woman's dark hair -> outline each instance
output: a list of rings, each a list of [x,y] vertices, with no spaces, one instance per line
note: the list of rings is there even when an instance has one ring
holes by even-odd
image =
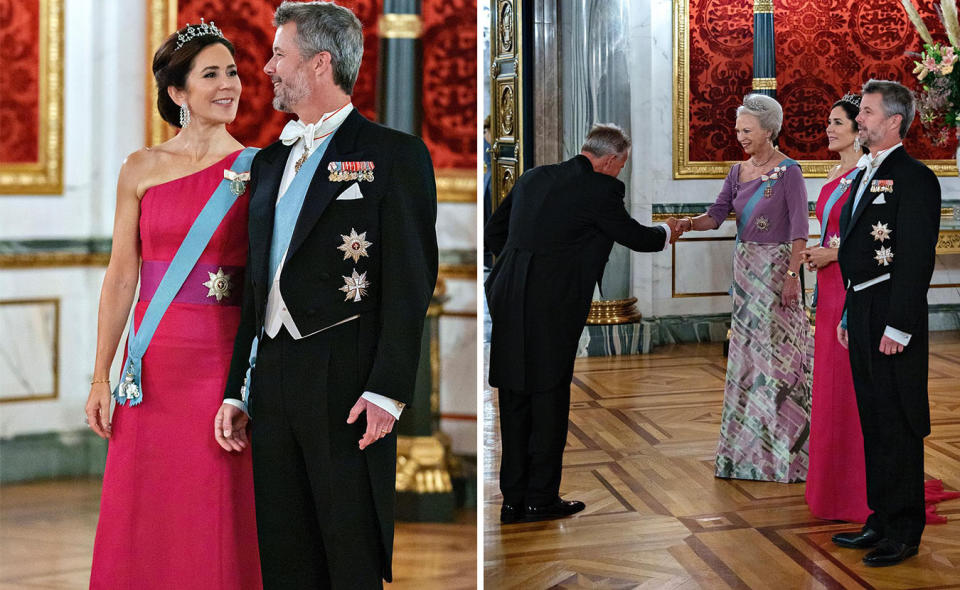
[[[848,97],[851,96],[858,102],[862,98],[858,95],[849,95],[837,101],[832,105],[831,109],[838,107],[842,108],[851,122],[853,130],[856,134],[859,130],[859,126],[856,119],[859,113],[859,107]],[[869,149],[865,146],[860,146],[864,154],[869,153]]]
[[[180,127],[179,118],[180,107],[170,98],[167,89],[170,85],[183,90],[188,75],[193,66],[194,59],[203,49],[212,44],[219,43],[223,45],[234,55],[234,46],[226,39],[217,35],[208,34],[194,37],[177,49],[178,35],[186,33],[186,26],[167,38],[155,53],[152,67],[157,86],[157,108],[162,118],[168,123],[176,127]]]

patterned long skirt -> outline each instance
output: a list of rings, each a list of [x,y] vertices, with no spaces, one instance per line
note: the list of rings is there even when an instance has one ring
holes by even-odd
[[[788,268],[792,245],[741,242],[736,247],[734,260],[733,308],[720,437],[716,459],[716,477],[783,482],[800,482],[805,480],[808,466],[808,446],[814,341],[801,303],[786,307],[781,305],[780,293]]]

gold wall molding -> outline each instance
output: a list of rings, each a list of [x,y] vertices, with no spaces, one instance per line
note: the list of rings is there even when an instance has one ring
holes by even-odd
[[[14,299],[0,300],[0,306],[15,305],[41,305],[48,304],[53,306],[54,320],[52,340],[52,358],[53,392],[46,394],[0,398],[0,403],[7,403],[58,399],[59,395],[59,383],[60,379],[59,368],[59,346],[60,324],[60,298],[31,298],[29,299]]]
[[[753,6],[754,14],[772,14],[774,10],[773,0],[754,0]]]
[[[421,16],[417,14],[403,13],[383,13],[378,20],[378,29],[380,38],[403,39],[417,39],[422,35],[423,23]]]
[[[477,204],[477,190],[478,184],[476,171],[463,169],[441,169],[435,171],[437,191],[438,202]]]
[[[146,98],[145,102],[146,140],[146,146],[157,145],[172,138],[175,134],[174,128],[163,120],[156,107],[157,87],[152,72],[153,55],[156,50],[171,33],[177,30],[177,0],[147,0],[147,43],[145,49],[145,72]]]
[[[86,253],[64,252],[49,252],[9,253],[0,254],[0,269],[39,268],[54,268],[84,266],[107,266],[110,257],[110,253]]]
[[[690,70],[689,0],[673,0],[673,116],[674,120],[673,179],[692,179],[725,178],[735,161],[693,161],[689,160],[690,130],[689,120]],[[836,165],[836,160],[800,160],[806,178],[826,177],[832,167]],[[924,161],[939,177],[958,176],[957,162],[953,159],[931,160]]]
[[[497,32],[491,48],[491,62],[489,71],[491,79],[491,128],[494,134],[491,158],[492,202],[494,210],[510,191],[516,179],[524,170],[522,135],[524,131],[523,103],[523,62],[521,49],[523,45],[522,32],[523,15],[522,4],[513,0],[498,0],[496,10],[491,10],[491,31]]]
[[[448,464],[448,459],[450,442],[447,436],[439,432],[431,436],[397,436],[396,491],[400,492],[429,493],[450,493],[453,489]]]
[[[0,195],[60,195],[63,191],[63,99],[64,91],[63,78],[64,0],[38,0],[39,5],[38,58],[39,73],[38,78],[38,158],[36,162],[0,164]]]
[[[477,264],[464,264],[442,263],[439,266],[439,278],[446,280],[477,280]]]

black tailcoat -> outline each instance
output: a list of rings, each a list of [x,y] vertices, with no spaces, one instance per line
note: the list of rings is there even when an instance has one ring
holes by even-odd
[[[940,186],[935,174],[923,164],[910,157],[901,146],[886,157],[871,180],[893,182],[892,192],[871,192],[869,186],[864,192],[856,211],[852,211],[854,198],[848,199],[841,211],[840,226],[843,232],[838,257],[844,282],[848,287],[847,306],[851,304],[852,290],[850,286],[862,283],[885,273],[890,273],[889,296],[884,317],[874,318],[884,326],[889,326],[912,335],[909,345],[899,354],[887,358],[893,365],[902,408],[915,432],[922,437],[929,434],[929,411],[927,395],[928,361],[927,294],[935,263],[935,253],[938,236],[941,198]],[[875,257],[881,245],[892,250],[893,258],[886,267],[878,262]],[[877,224],[885,224],[890,231],[889,239],[880,242],[871,234]],[[867,343],[866,332],[850,335],[851,344]],[[855,195],[863,176],[861,171],[851,186],[851,194]],[[847,325],[851,331],[864,327]],[[878,287],[869,287],[860,293],[865,293]],[[879,346],[879,340],[869,346]]]
[[[849,341],[849,353],[863,437],[868,505],[872,512],[865,525],[891,540],[910,545],[919,544],[925,522],[923,456],[923,437],[931,432],[927,394],[928,364],[928,323],[927,294],[934,266],[940,214],[940,186],[932,170],[910,157],[902,147],[887,154],[854,209],[852,197],[843,207],[840,218],[841,236],[838,259],[847,290],[845,309]],[[912,335],[902,352],[887,356],[878,349],[887,326]],[[852,287],[888,273],[889,279],[856,291]],[[862,170],[850,188],[856,194],[865,174]]]
[[[492,386],[531,393],[550,389],[571,379],[578,342],[588,316],[595,284],[599,284],[614,241],[637,251],[657,251],[663,248],[666,237],[664,229],[643,226],[630,217],[624,206],[624,184],[615,178],[595,172],[586,156],[579,155],[565,162],[535,168],[523,174],[488,222],[485,229],[485,246],[499,257],[485,284],[492,325],[489,381]]]
[[[304,357],[272,369],[272,374],[316,375],[316,390],[308,395],[326,396],[329,414],[316,430],[333,453],[359,454],[358,465],[366,464],[366,474],[331,473],[325,475],[333,482],[345,477],[369,477],[384,559],[382,577],[390,581],[393,538],[396,438],[392,434],[361,451],[356,447],[365,427],[365,419],[347,426],[347,411],[366,390],[409,404],[413,395],[424,319],[436,283],[438,264],[436,233],[436,188],[430,155],[421,139],[369,122],[355,110],[348,115],[331,140],[311,182],[292,236],[280,278],[280,290],[285,305],[302,335],[317,333],[301,342],[311,341],[312,350],[331,350],[329,358]],[[278,190],[291,147],[278,142],[259,151],[252,164],[250,185],[249,252],[241,320],[224,398],[239,398],[253,338],[260,333],[264,324],[268,289],[268,266]],[[374,181],[329,181],[329,162],[374,162]],[[252,415],[254,434],[252,445],[257,446],[257,406],[280,403],[270,383],[260,384],[254,376]],[[344,252],[337,249],[352,230],[366,235],[368,257],[344,260]],[[370,284],[359,302],[349,299],[341,288],[354,269],[365,274]],[[353,184],[358,184],[364,198],[353,200],[335,200]],[[349,523],[343,523],[341,543],[351,543]],[[351,386],[330,391],[330,383],[347,383]],[[335,374],[345,366],[352,367],[350,376]],[[332,328],[335,324],[357,314],[359,318]],[[275,477],[291,477],[278,472]]]

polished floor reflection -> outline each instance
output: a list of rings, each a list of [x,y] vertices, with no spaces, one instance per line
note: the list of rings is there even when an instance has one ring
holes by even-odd
[[[0,487],[0,590],[75,590],[87,587],[100,497],[100,479],[84,479],[13,485]],[[457,524],[398,523],[394,557],[394,583],[385,587],[392,589],[476,589],[476,511],[470,510],[459,513]]]
[[[580,359],[576,365],[562,495],[587,502],[586,511],[566,520],[501,526],[498,521],[501,499],[498,488],[499,441],[494,390],[485,388],[483,446],[485,455],[484,572],[486,588],[615,588],[724,589],[864,588],[931,589],[960,588],[960,499],[944,502],[938,509],[950,522],[926,527],[919,556],[893,568],[867,568],[860,563],[863,551],[840,549],[829,541],[833,532],[856,529],[848,524],[818,520],[811,515],[804,501],[804,484],[779,484],[715,479],[713,473],[726,364],[719,344],[661,346],[653,355]],[[933,434],[926,439],[926,474],[943,480],[946,489],[960,489],[960,333],[935,333],[931,339],[930,392]]]

